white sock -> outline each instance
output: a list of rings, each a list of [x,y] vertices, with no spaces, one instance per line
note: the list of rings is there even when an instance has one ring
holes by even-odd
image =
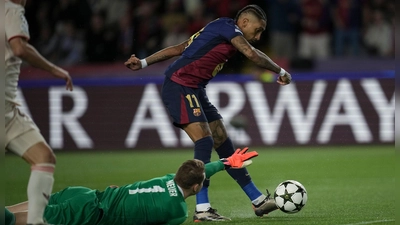
[[[267,197],[263,194],[261,195],[254,200],[252,201],[253,205],[257,205],[256,206],[260,204],[261,202],[262,204],[262,201]]]
[[[44,223],[43,218],[44,211],[47,204],[52,191],[54,180],[53,174],[54,174],[55,165],[48,163],[43,163],[39,164],[31,166],[31,173],[30,178],[28,184],[27,192],[28,196],[28,207],[27,224],[35,224]]]
[[[211,209],[211,204],[209,203],[200,203],[202,204],[197,204],[196,207],[196,211],[198,212],[203,211],[207,211],[210,207]]]

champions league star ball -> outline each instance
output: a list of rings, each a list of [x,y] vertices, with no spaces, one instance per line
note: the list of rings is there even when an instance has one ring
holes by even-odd
[[[274,193],[274,197],[276,206],[282,211],[286,213],[296,213],[300,211],[304,207],[306,203],[308,198],[306,189],[302,184],[297,181],[291,180],[286,180],[278,185]]]

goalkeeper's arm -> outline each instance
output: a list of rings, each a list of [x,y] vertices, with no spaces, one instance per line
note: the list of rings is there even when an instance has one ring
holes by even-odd
[[[243,168],[251,164],[252,162],[251,158],[258,156],[258,154],[256,151],[248,152],[247,153],[248,149],[247,147],[243,149],[237,149],[234,154],[227,158],[223,158],[217,161],[211,162],[206,164],[205,167],[206,178],[209,178],[216,173],[222,170],[231,168],[234,169],[238,169]]]

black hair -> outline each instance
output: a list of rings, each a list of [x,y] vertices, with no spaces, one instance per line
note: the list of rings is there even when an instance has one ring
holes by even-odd
[[[267,21],[266,15],[263,9],[257,5],[253,4],[252,5],[248,5],[243,8],[237,12],[235,19],[236,23],[242,13],[248,12],[252,12],[255,15],[260,19]]]

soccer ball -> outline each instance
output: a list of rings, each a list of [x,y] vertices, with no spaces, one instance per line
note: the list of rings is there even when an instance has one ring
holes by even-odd
[[[293,180],[286,180],[278,185],[274,193],[274,198],[276,206],[282,211],[286,213],[296,213],[300,211],[304,207],[306,203],[308,198],[306,189],[302,184],[297,181]]]

